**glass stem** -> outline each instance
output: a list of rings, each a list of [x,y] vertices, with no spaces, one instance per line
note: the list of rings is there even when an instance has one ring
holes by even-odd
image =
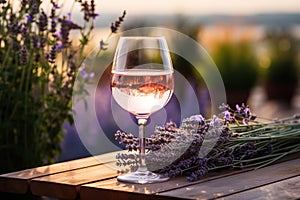
[[[139,163],[139,167],[137,171],[140,172],[144,172],[148,171],[146,164],[145,153],[145,129],[147,121],[147,118],[138,118],[139,132]]]

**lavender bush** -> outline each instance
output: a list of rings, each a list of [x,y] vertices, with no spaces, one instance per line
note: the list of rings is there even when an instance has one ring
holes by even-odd
[[[84,53],[90,40],[91,34],[94,27],[94,22],[98,15],[95,11],[95,1],[72,0],[71,9],[79,5],[83,19],[80,25],[72,21],[71,12],[65,13],[58,1],[52,0],[46,4],[41,0],[28,0],[14,1],[0,0],[0,158],[1,162],[0,173],[51,163],[60,152],[60,142],[63,137],[62,125],[68,119],[72,124],[71,99],[74,82],[78,71],[82,80],[86,81],[86,72],[80,67],[85,57]],[[125,12],[111,27],[112,34],[116,32],[125,16]],[[80,32],[79,45],[75,45],[69,35],[74,31]],[[105,51],[104,41],[101,41],[100,48]]]

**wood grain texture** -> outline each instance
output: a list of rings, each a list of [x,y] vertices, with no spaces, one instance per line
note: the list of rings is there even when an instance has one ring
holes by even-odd
[[[233,194],[245,191],[263,186],[269,184],[287,179],[296,176],[300,174],[300,159],[297,159],[277,164],[256,170],[251,171],[221,178],[215,180],[204,182],[206,183],[200,184],[190,185],[190,186],[161,193],[158,195],[170,196],[174,196],[182,198],[191,199],[209,199],[225,197]]]
[[[53,165],[44,166],[31,169],[28,169],[16,172],[5,174],[0,175],[0,191],[3,192],[10,192],[14,193],[25,194],[28,189],[30,180],[39,177],[51,174],[59,173],[63,171],[74,170],[72,169],[86,167],[90,165],[94,165],[99,164],[99,162],[93,158],[88,157],[90,158],[85,158],[73,161],[66,162],[53,164]]]
[[[58,163],[46,166],[37,167],[37,168],[28,169],[16,172],[9,173],[0,175],[0,192],[8,192],[21,194],[25,194],[29,187],[29,182],[34,178],[45,176],[47,175],[59,173],[72,170],[77,169],[98,165],[104,163],[111,162],[115,160],[115,152],[111,153],[105,154],[99,156],[84,158],[71,161]]]
[[[44,176],[39,178],[32,179],[30,183],[30,187],[32,194],[39,196],[48,196],[57,198],[62,199],[75,199],[77,195],[80,185],[91,182],[116,177],[117,175],[117,171],[110,167],[105,164],[73,170],[51,175]]]
[[[299,155],[294,155],[293,160],[278,163],[255,171],[251,169],[239,170],[222,170],[211,172],[196,182],[188,182],[185,177],[181,177],[173,178],[166,182],[151,184],[129,184],[116,181],[117,170],[111,167],[115,162],[115,155],[119,152],[114,152],[96,157],[92,157],[46,166],[0,175],[0,192],[8,192],[21,194],[30,193],[39,196],[47,196],[62,199],[103,199],[107,200],[114,199],[120,200],[125,199],[156,199],[160,200],[173,199],[213,199],[217,198],[234,199],[258,199],[265,196],[278,199],[277,196],[281,199],[292,199],[300,197],[300,160]]]
[[[144,199],[150,198],[158,192],[167,188],[171,189],[183,186],[187,183],[183,177],[179,177],[170,180],[166,182],[151,184],[134,184],[128,183],[118,182],[116,178],[83,185],[80,190],[80,197],[82,200],[87,199],[94,199],[100,196],[106,196],[107,200],[117,196],[118,198],[123,199],[130,198],[128,199],[133,199],[138,197]],[[108,194],[113,193],[113,196]]]
[[[188,182],[185,177],[180,177],[172,178],[168,181],[160,183],[150,184],[134,184],[118,182],[116,178],[92,183],[88,184],[82,185],[80,189],[80,196],[82,200],[94,199],[97,197],[105,195],[107,199],[114,199],[113,197],[117,196],[121,199],[133,198],[133,199],[137,196],[143,196],[144,199],[153,199],[151,198],[160,199],[168,199],[176,197],[161,196],[157,196],[158,193],[179,188],[185,187],[190,185],[203,183],[207,181],[214,180],[223,177],[231,176],[231,175],[245,172],[251,169],[246,169],[244,170],[232,170],[213,172],[210,173],[202,179],[198,181],[194,182]],[[113,193],[113,196],[107,196],[109,193]],[[178,196],[176,199],[180,199]]]
[[[28,181],[25,179],[12,178],[4,177],[0,177],[0,192],[5,192],[21,194],[25,194],[27,192],[29,185]]]
[[[274,199],[287,200],[296,199],[300,199],[300,176],[298,176],[271,184],[267,185],[257,188],[249,190],[243,192],[228,196],[222,199],[229,200],[241,200],[239,199],[248,200],[263,200],[267,199],[271,200]]]

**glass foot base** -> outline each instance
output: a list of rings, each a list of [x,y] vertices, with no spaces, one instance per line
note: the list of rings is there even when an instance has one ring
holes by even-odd
[[[140,183],[138,184],[152,183],[163,182],[169,180],[169,177],[168,177],[158,174],[153,173],[149,171],[142,172],[136,171],[138,172],[135,172],[118,176],[117,179],[118,181],[132,183]]]

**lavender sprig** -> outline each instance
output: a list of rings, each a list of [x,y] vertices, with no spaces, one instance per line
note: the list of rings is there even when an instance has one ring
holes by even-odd
[[[112,33],[116,33],[118,30],[122,22],[123,22],[126,15],[126,10],[124,10],[122,16],[119,17],[118,20],[117,20],[113,23],[111,23],[111,28],[110,26],[111,30]]]
[[[240,124],[242,121],[242,124],[246,125],[250,122],[252,121],[252,122],[256,119],[256,115],[252,114],[251,110],[250,110],[249,106],[243,103],[240,105],[237,104],[235,109],[233,109],[227,104],[228,105],[222,104],[220,107],[221,110],[225,110],[223,112],[225,123],[232,124],[237,123],[235,124]]]
[[[156,132],[152,137],[156,138],[160,135],[168,134],[171,132],[174,137],[169,143],[160,143],[160,148],[152,148],[146,156],[147,165],[156,172],[172,177],[186,175],[188,181],[195,181],[200,179],[208,173],[221,168],[242,169],[250,167],[259,168],[270,164],[285,156],[296,152],[300,152],[300,126],[299,115],[266,123],[255,121],[256,116],[252,114],[249,107],[244,104],[236,106],[233,110],[227,105],[223,104],[221,107],[223,111],[220,118],[215,116],[210,120],[206,120],[200,115],[192,116],[183,120],[181,125],[178,129],[172,122],[166,124],[165,127],[157,127]],[[205,146],[206,140],[216,140],[215,146],[211,149]],[[208,148],[209,152],[204,153]],[[248,122],[242,124],[240,122]]]

